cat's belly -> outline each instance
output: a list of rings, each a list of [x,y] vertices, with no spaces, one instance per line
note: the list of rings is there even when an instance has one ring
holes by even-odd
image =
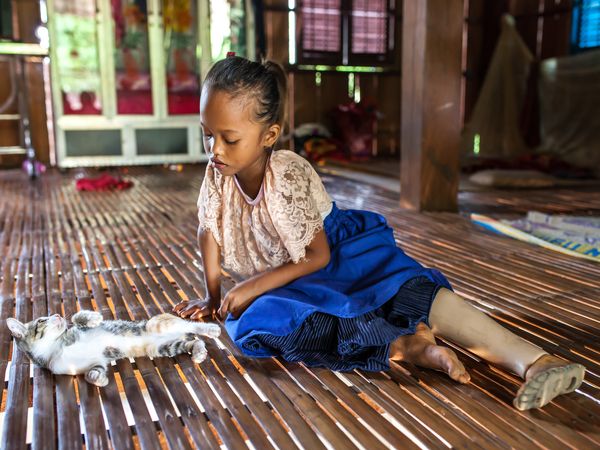
[[[148,343],[148,338],[145,336],[115,336],[100,330],[88,334],[80,341],[66,347],[62,351],[61,355],[53,359],[48,367],[54,374],[63,374],[72,375],[81,374],[86,372],[95,366],[108,366],[112,360],[127,357],[145,356]]]
[[[63,353],[60,357],[53,359],[48,368],[55,374],[75,375],[84,373],[93,367],[99,365],[105,365],[106,358],[96,349],[89,348],[85,349],[70,349],[67,355],[63,350]]]
[[[148,350],[148,346],[152,344],[152,339],[147,336],[130,336],[120,342],[120,350],[124,353],[123,357],[138,357],[147,356]]]

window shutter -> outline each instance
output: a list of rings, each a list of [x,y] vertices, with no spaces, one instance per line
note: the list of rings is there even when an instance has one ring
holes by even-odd
[[[341,0],[302,0],[299,5],[298,17],[301,34],[300,38],[301,46],[298,56],[299,62],[331,64],[340,64],[342,52],[342,23]]]
[[[379,66],[393,63],[395,42],[394,32],[396,23],[395,8],[396,0],[300,0],[296,9],[296,29],[300,31],[297,47],[298,63],[305,64]]]
[[[387,9],[385,0],[354,0],[352,11],[352,53],[375,54],[379,54],[386,53],[387,47]]]
[[[355,65],[380,65],[392,62],[394,43],[394,31],[395,21],[394,8],[395,4],[394,0],[353,0],[351,12],[350,29],[351,42],[350,49],[349,63]]]

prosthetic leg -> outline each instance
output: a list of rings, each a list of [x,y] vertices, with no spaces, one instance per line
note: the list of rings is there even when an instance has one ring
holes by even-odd
[[[447,339],[470,351],[476,355],[494,364],[510,370],[526,380],[518,392],[513,402],[516,409],[523,410],[541,407],[550,402],[556,396],[573,391],[579,387],[583,380],[585,369],[582,365],[565,362],[548,354],[547,352],[510,332],[485,314],[470,305],[457,295],[446,289],[440,289],[432,305],[429,321],[434,334]]]

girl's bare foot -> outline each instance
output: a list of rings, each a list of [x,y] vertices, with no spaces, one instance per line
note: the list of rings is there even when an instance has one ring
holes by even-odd
[[[461,383],[469,383],[470,376],[454,352],[449,348],[436,345],[435,339],[431,329],[423,323],[418,323],[415,334],[411,335],[401,336],[391,344],[390,357],[392,360],[409,362],[421,367],[439,370],[448,374],[452,379]]]
[[[525,383],[522,385],[513,401],[513,405],[520,410],[526,410],[534,408],[541,408],[557,396],[566,393],[572,392],[580,386],[584,377],[585,369],[582,365],[562,360],[552,355],[546,354],[534,362],[528,369],[525,376]]]

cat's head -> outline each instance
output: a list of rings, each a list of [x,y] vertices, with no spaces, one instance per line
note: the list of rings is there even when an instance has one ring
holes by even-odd
[[[28,323],[24,323],[12,318],[8,318],[6,322],[9,329],[14,338],[19,349],[28,355],[30,359],[34,360],[36,355],[42,355],[51,350],[57,340],[67,329],[67,321],[61,315],[56,314],[49,317],[40,317]]]

